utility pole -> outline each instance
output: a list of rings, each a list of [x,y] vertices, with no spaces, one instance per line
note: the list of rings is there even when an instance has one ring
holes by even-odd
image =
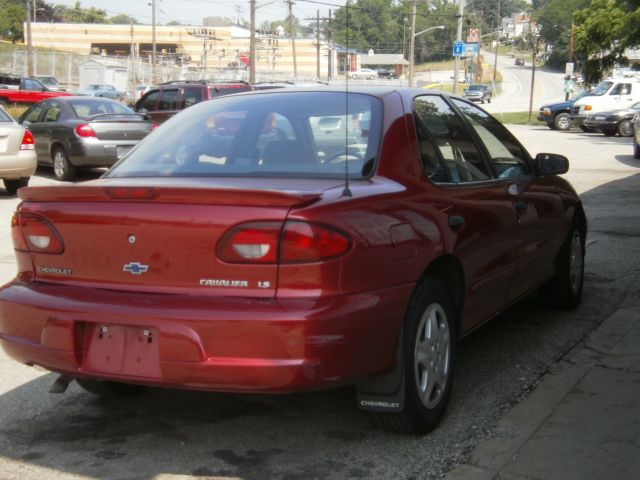
[[[26,32],[27,54],[27,64],[28,76],[31,77],[34,75],[33,54],[32,46],[31,25],[31,9],[30,0],[26,0],[26,26],[27,30]]]
[[[328,20],[327,45],[328,43],[328,70],[327,79],[330,80],[332,79],[333,56],[332,41],[332,11],[333,10],[329,9]]]
[[[297,59],[296,55],[295,34],[295,26],[292,8],[293,4],[293,0],[287,0],[288,6],[290,25],[290,32],[292,44],[293,63],[294,73],[294,78],[297,78]]]
[[[457,26],[456,40],[461,43],[462,39],[462,27],[464,12],[464,0],[459,0],[459,8],[457,16],[458,21]],[[460,65],[460,57],[456,55],[455,60],[453,91],[454,95],[457,94],[458,88],[458,80]]]
[[[256,0],[250,0],[250,50],[249,57],[250,55],[249,76],[249,83],[253,84],[256,80],[256,24]]]
[[[529,107],[528,116],[528,123],[531,123],[533,105],[534,89],[535,81],[536,63],[536,59],[538,42],[538,38],[539,32],[536,27],[531,29],[532,35],[533,50],[532,57],[532,68],[531,87]]]
[[[410,36],[409,65],[408,86],[413,88],[414,66],[415,40],[415,30],[417,7],[417,0],[413,0],[412,7],[412,12]]]
[[[499,31],[501,27],[500,6],[500,0],[498,0],[497,9],[497,18],[498,24],[495,30],[496,32],[495,43],[496,41],[495,50],[494,62],[493,77],[493,82],[495,86],[497,71],[498,56],[499,36]]]
[[[202,67],[202,80],[206,80],[207,74],[208,63],[207,52],[208,41],[212,40],[210,41],[221,40],[215,36],[215,31],[207,28],[187,28],[187,33],[195,38],[203,39],[203,53],[201,61]]]
[[[320,80],[320,52],[321,48],[320,41],[320,12],[321,11],[317,10],[316,31],[316,61],[317,79]]]
[[[151,7],[152,5],[152,83],[157,84],[156,59],[156,0],[152,0]]]

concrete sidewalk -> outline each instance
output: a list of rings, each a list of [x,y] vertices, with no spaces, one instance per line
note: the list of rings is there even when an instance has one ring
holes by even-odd
[[[640,299],[629,299],[579,346],[562,361],[560,370],[545,376],[534,391],[500,420],[498,431],[499,437],[485,442],[477,447],[467,464],[459,466],[444,477],[449,480],[481,480],[490,479],[513,480],[582,480],[595,479],[636,480],[640,478]]]

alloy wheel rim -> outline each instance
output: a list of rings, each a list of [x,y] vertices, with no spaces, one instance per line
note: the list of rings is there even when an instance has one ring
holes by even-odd
[[[451,352],[450,335],[446,314],[441,305],[434,303],[426,309],[420,321],[417,333],[414,356],[414,371],[416,384],[421,402],[427,409],[433,409],[439,404],[445,392],[450,377],[450,356]]]
[[[569,120],[567,117],[563,116],[561,117],[560,117],[558,121],[558,125],[560,129],[565,129],[569,127]]]
[[[620,129],[621,136],[627,137],[632,135],[632,127],[630,122],[623,122],[623,123]]]
[[[570,277],[569,280],[572,293],[575,295],[579,292],[582,282],[582,275],[584,264],[584,260],[582,244],[580,233],[576,230],[572,236],[569,263],[569,273]]]
[[[58,151],[55,153],[54,160],[54,172],[57,177],[60,177],[64,176],[65,172],[64,157],[62,153]]]

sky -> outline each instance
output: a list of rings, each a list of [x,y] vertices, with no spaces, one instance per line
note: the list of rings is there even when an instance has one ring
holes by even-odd
[[[157,24],[164,24],[175,19],[183,24],[202,25],[202,18],[209,16],[219,16],[249,20],[249,0],[156,0],[157,10]],[[83,8],[95,7],[107,11],[109,17],[124,14],[134,17],[141,23],[151,24],[151,0],[80,0]],[[308,23],[307,18],[316,17],[316,12],[320,9],[320,17],[327,17],[329,9],[335,10],[339,6],[343,6],[347,0],[294,0],[293,13],[303,23]],[[257,0],[256,23],[259,27],[264,21],[280,20],[286,18],[288,11],[287,3],[283,0]],[[76,0],[47,0],[51,4],[62,4],[70,6],[74,5]]]

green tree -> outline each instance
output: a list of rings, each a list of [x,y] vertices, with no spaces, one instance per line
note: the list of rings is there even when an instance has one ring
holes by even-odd
[[[547,62],[548,66],[560,69],[564,69],[564,65],[569,61],[569,45],[574,12],[589,6],[592,0],[551,0],[546,2],[546,6],[536,14],[536,21],[541,25],[540,38],[546,43],[553,46],[553,51]]]
[[[18,5],[13,2],[5,0],[0,0],[0,12],[3,12],[0,16],[0,36],[11,41],[13,43],[23,39],[23,23],[25,19],[25,9],[23,5]]]
[[[54,15],[63,22],[74,23],[108,23],[107,12],[104,10],[93,7],[88,9],[82,8],[80,1],[76,1],[73,7],[69,7],[62,5],[56,5],[54,8]]]
[[[120,14],[109,18],[108,21],[109,23],[114,24],[122,25],[129,24],[138,24],[138,21],[134,18],[128,15],[124,14]]]
[[[593,0],[588,8],[580,10],[575,13],[575,44],[576,52],[585,58],[582,68],[583,75],[587,84],[594,84],[599,82],[607,72],[617,65],[626,64],[627,60],[624,54],[625,48],[638,46],[637,22],[639,13],[638,1],[634,2],[618,0]],[[629,12],[629,7],[636,7],[633,11]]]

